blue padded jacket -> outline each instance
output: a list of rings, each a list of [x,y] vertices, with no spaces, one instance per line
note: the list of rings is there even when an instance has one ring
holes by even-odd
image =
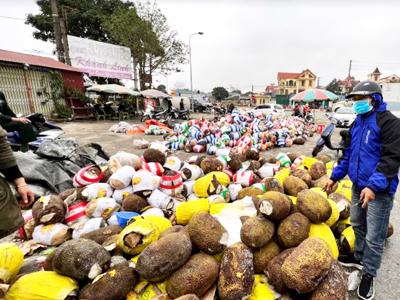
[[[387,192],[392,195],[395,193],[399,182],[398,174],[400,163],[400,120],[390,112],[386,110],[386,102],[380,101],[371,112],[362,115],[358,115],[350,130],[350,136],[351,140],[340,163],[334,169],[331,176],[332,181],[337,181],[343,178],[348,174],[356,188],[361,189],[368,187],[375,192]]]

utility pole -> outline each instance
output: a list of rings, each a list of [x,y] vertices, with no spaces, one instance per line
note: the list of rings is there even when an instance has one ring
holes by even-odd
[[[317,77],[317,88],[319,88],[320,84],[320,77]]]
[[[137,61],[135,57],[133,56],[132,55],[133,65],[133,78],[134,84],[134,88],[137,92],[139,90],[138,87],[138,82],[137,65]]]
[[[65,63],[65,58],[62,40],[61,35],[60,21],[59,18],[57,4],[57,0],[50,0],[52,14],[54,33],[55,35],[56,47],[58,58],[59,61]]]
[[[348,77],[350,78],[351,71],[352,65],[352,60],[350,60],[349,64]]]
[[[69,46],[67,36],[66,19],[63,13],[63,17],[59,18],[60,22],[61,34],[63,47],[65,58],[65,62],[69,65],[71,65],[71,62],[69,54]],[[64,10],[63,11],[64,13]]]
[[[254,93],[254,85],[252,85],[251,95],[251,99],[250,106],[254,105],[253,104],[253,101],[254,97],[253,99]]]

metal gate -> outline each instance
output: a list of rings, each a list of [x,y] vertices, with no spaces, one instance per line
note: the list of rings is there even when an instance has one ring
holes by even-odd
[[[6,97],[8,103],[14,112],[25,115],[34,112],[39,112],[49,117],[54,110],[54,106],[52,101],[45,96],[44,90],[50,90],[50,79],[49,72],[43,69],[32,68],[25,70],[22,66],[6,65],[0,65],[0,90],[2,90]]]

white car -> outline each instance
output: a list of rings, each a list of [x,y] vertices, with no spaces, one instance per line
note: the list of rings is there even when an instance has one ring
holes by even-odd
[[[352,124],[356,117],[356,115],[351,107],[340,107],[342,108],[338,108],[334,114],[333,112],[332,118],[336,120],[338,128],[339,127],[350,127],[351,123]]]
[[[263,105],[259,105],[252,109],[251,112],[255,114],[255,115],[262,114],[266,115],[273,114],[284,116],[285,114],[284,110],[282,106],[278,104],[261,104]]]

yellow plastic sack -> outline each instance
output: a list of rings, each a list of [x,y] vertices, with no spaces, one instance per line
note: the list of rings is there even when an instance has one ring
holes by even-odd
[[[214,175],[219,183],[224,186],[228,186],[229,185],[231,181],[229,175],[228,176],[225,172],[221,172],[215,171],[207,174],[206,176],[208,176],[212,178],[213,176]]]
[[[342,232],[340,240],[342,244],[344,240],[346,240],[349,246],[351,254],[352,253],[354,253],[355,247],[355,234],[353,228],[350,226],[349,226]]]
[[[339,253],[338,246],[335,239],[334,235],[329,226],[324,223],[320,223],[322,224],[311,224],[310,228],[309,237],[318,237],[324,240],[328,245],[331,250],[333,258],[337,260]]]
[[[255,274],[252,292],[250,297],[249,300],[274,300],[275,298],[274,292],[273,292],[268,284],[267,277],[264,275]]]
[[[64,300],[69,295],[76,290],[78,290],[78,285],[76,281],[71,278],[57,274],[56,272],[50,271],[39,271],[22,276],[11,286],[5,297],[5,300]]]
[[[339,182],[337,190],[335,192],[340,194],[344,196],[351,202],[352,196],[352,182],[349,180],[343,180]]]
[[[327,163],[326,162],[326,166],[327,170],[332,170],[334,167],[334,163],[335,162],[331,161]]]
[[[141,280],[135,287],[133,291],[129,292],[126,298],[126,300],[150,300],[154,297],[160,295],[160,291],[162,293],[166,293],[166,282],[158,283],[151,283],[145,280]]]
[[[310,170],[312,166],[314,163],[319,161],[318,159],[311,157],[307,157],[303,156],[303,164],[306,168]]]
[[[23,263],[24,258],[24,254],[16,244],[12,243],[2,243],[0,246],[0,280],[4,283],[9,283],[12,278],[18,273]]]
[[[326,198],[328,197],[326,192],[321,189],[323,188],[318,187],[314,187],[309,190],[311,190],[318,193]]]
[[[283,186],[283,183],[286,177],[288,177],[290,174],[290,169],[288,168],[284,168],[282,169],[274,175],[274,179],[275,178],[279,181],[282,186]]]
[[[351,225],[350,221],[350,217],[347,217],[349,218],[343,220],[339,220],[337,224],[340,225],[344,224],[345,225]]]
[[[119,234],[117,242],[117,246],[127,254],[134,255],[142,252],[148,245],[157,240],[162,232],[168,228],[172,226],[171,222],[167,219],[163,217],[149,215],[144,217],[140,216],[135,217],[133,223],[130,224]],[[136,247],[132,248],[125,245],[124,240],[125,236],[133,232],[142,235],[142,241]]]
[[[212,185],[213,176],[209,176],[209,174],[206,175],[196,180],[193,186],[193,190],[197,197],[203,198],[207,198],[209,196],[209,192],[211,194],[215,192],[215,189],[213,183]]]
[[[327,174],[330,178],[331,177],[333,170],[331,169],[327,169]]]
[[[327,199],[332,209],[332,212],[330,217],[325,223],[330,227],[332,227],[339,219],[340,215],[339,211],[338,206],[333,200],[329,199]]]
[[[210,214],[213,215],[218,214],[229,204],[227,203],[211,203],[210,206]]]
[[[209,204],[208,199],[199,199],[197,200],[193,200],[188,202],[184,202],[178,205],[176,209],[176,218],[177,224],[182,225],[187,225],[190,220],[195,213],[202,212],[209,212]]]
[[[291,200],[294,205],[298,204],[297,203],[297,197],[293,196],[288,196]]]

